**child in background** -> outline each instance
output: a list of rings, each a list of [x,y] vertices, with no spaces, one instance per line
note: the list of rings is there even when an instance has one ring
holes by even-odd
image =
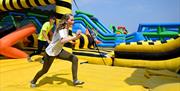
[[[26,59],[30,62],[32,62],[32,61],[31,57],[38,54],[41,54],[43,47],[47,47],[50,42],[51,42],[49,37],[48,36],[49,33],[52,34],[52,30],[54,26],[55,21],[55,17],[54,16],[50,16],[50,17],[49,21],[45,22],[42,27],[38,36],[38,49],[29,55],[28,59]]]

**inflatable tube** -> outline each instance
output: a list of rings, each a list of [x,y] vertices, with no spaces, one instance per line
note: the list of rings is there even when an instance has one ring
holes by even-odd
[[[78,40],[75,40],[75,44],[74,49],[79,49],[80,43],[80,39],[76,39]]]
[[[25,26],[24,26],[9,34],[0,39],[0,54],[1,54],[8,57],[13,58],[22,58],[27,57],[27,54],[15,48],[10,47],[15,44],[20,40],[21,40],[35,32],[36,29],[34,25],[33,24],[29,24]]]
[[[88,43],[88,38],[87,40],[86,35],[82,34],[82,35],[79,39],[80,41],[79,48],[86,48],[87,50],[87,46],[86,46]]]
[[[17,44],[17,41],[22,39],[30,35],[35,32],[35,28],[36,29],[34,25],[32,24],[28,24],[28,25],[21,27],[23,28],[18,29],[14,32],[13,32],[2,38],[0,40],[3,45],[0,47],[0,49],[3,49],[5,47],[9,47],[15,44],[16,42]]]
[[[82,34],[82,37],[81,35],[80,39],[75,40],[75,44],[74,49],[78,49],[81,48],[85,49],[90,48],[94,48],[89,46],[93,45],[92,42],[92,38],[90,36]]]
[[[24,39],[23,39],[22,43],[23,47],[20,49],[29,50],[29,47],[33,47],[32,51],[33,49],[38,47],[38,35],[35,33],[33,33],[33,34],[29,36]],[[30,48],[30,50],[31,50],[31,49]]]
[[[82,37],[84,38],[80,38],[80,43],[83,43],[82,46],[82,48],[87,49],[88,47],[88,42],[89,44],[88,37],[86,35],[82,34]],[[81,45],[82,44],[80,44],[80,45]],[[80,48],[81,48],[81,47],[80,46]]]
[[[89,62],[87,63],[95,64],[106,65],[110,65],[108,66],[112,65],[112,60],[110,57],[106,57],[106,55],[109,53],[106,51],[100,50],[100,54],[98,50],[88,49],[80,49],[78,50],[73,50],[73,54],[77,55],[77,57],[81,59],[86,60]]]
[[[33,47],[38,47],[38,35],[35,33],[32,34],[34,41]]]
[[[12,47],[8,47],[2,50],[0,50],[0,54],[7,56],[5,57],[14,58],[24,58],[29,57],[27,56],[29,55],[24,52],[18,49]]]
[[[88,62],[88,63],[92,64],[96,64],[103,65],[112,66],[112,59],[110,58],[103,57],[103,60],[102,57],[95,57],[87,56],[77,55],[78,58],[83,60],[87,60]],[[103,61],[104,59],[104,63]]]
[[[164,41],[148,42],[137,42],[123,43],[115,47],[115,57],[118,58],[124,58],[141,59],[153,59],[151,60],[156,59],[154,60],[159,59],[169,59],[173,58],[178,57],[180,56],[180,36],[177,36],[177,37],[169,39],[170,40]]]
[[[89,17],[93,17],[93,15],[85,12],[83,12],[79,10],[75,11],[76,13],[77,14],[84,14],[88,16]]]
[[[55,0],[0,0],[0,11],[5,11],[14,10],[28,8],[32,7],[41,6],[52,4],[55,4]]]
[[[72,48],[67,47],[63,47],[63,49],[70,53],[72,53]]]
[[[180,86],[179,88],[180,84],[180,83],[167,83],[169,84],[164,84],[157,87],[151,90],[152,91],[180,91]]]
[[[177,57],[179,58],[175,58],[166,60],[161,61],[163,60],[152,60],[154,61],[150,60],[142,60],[138,59],[140,60],[135,59],[131,59],[115,58],[114,61],[114,65],[116,66],[131,67],[147,68],[152,69],[165,69],[170,70],[175,72],[180,66],[180,57]]]
[[[73,54],[78,55],[86,56],[95,57],[105,57],[106,53],[101,52],[101,56],[100,53],[98,51],[94,52],[90,51],[83,51],[73,50]]]

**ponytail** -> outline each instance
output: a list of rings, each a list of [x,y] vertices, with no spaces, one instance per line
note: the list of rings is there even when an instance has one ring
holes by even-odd
[[[67,22],[70,17],[70,16],[74,16],[71,14],[67,14],[63,15],[60,21],[57,26],[56,31],[58,32],[60,30],[65,28],[67,24]]]

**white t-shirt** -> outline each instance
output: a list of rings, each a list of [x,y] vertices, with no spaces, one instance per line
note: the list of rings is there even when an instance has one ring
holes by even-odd
[[[56,56],[60,53],[62,49],[64,44],[61,44],[60,41],[63,37],[64,38],[68,37],[68,30],[66,29],[60,29],[62,30],[58,30],[60,31],[58,32],[55,31],[53,35],[52,41],[51,42],[48,46],[45,51],[46,51],[46,53],[50,56]]]

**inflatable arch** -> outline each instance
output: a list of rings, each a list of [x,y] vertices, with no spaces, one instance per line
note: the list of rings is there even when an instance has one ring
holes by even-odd
[[[72,13],[72,0],[0,0],[0,12],[6,11],[10,11],[19,9],[23,9],[32,7],[43,6],[47,5],[56,4],[56,10],[55,15],[57,19],[59,19],[63,16],[62,15],[69,13]]]
[[[56,9],[55,15],[58,22],[64,14],[71,14],[72,12],[72,0],[0,0],[0,13],[3,12],[7,11],[11,11],[21,9],[29,8],[33,7],[49,5],[54,4],[56,5],[55,9]],[[18,42],[17,41],[25,38],[25,37],[30,35],[35,32],[35,26],[31,24],[32,25],[27,25],[22,28],[18,29],[19,30],[18,32],[16,31],[11,34],[9,34],[0,39],[0,54],[11,58],[24,58],[28,56],[26,53],[13,47],[10,47],[14,44]],[[18,36],[14,36],[14,34],[18,34]],[[14,38],[15,37],[17,38]],[[11,39],[13,40],[10,40]]]

